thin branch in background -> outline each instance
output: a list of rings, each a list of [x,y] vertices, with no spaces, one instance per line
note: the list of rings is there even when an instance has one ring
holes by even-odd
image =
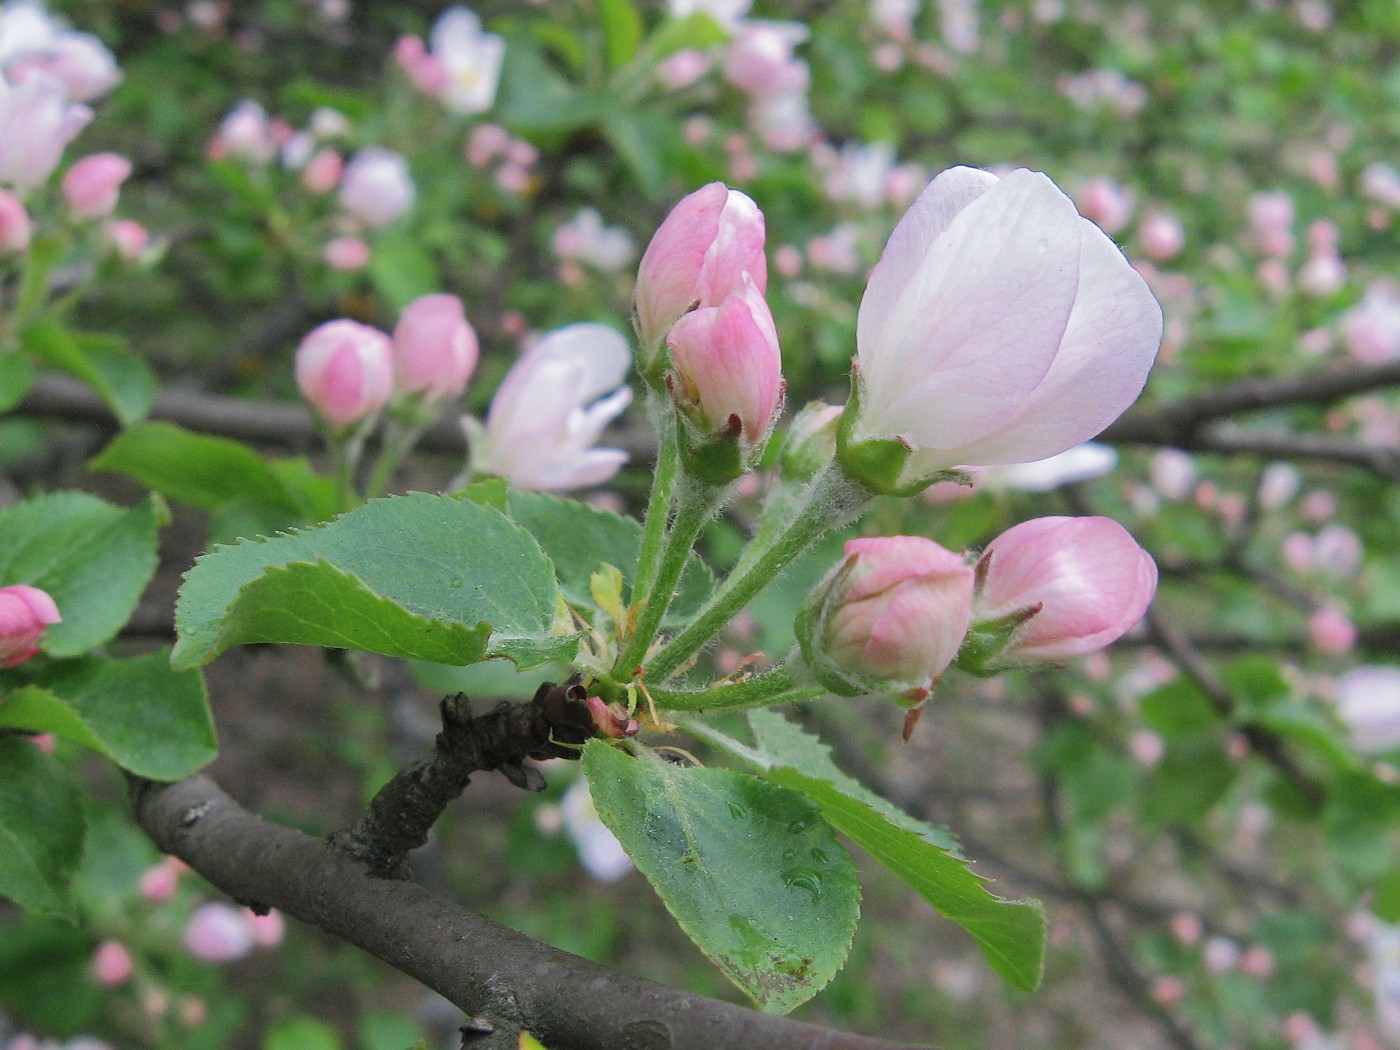
[[[1286,407],[1327,405],[1346,398],[1400,384],[1400,360],[1376,365],[1327,370],[1280,378],[1255,378],[1240,380],[1216,391],[1159,405],[1132,409],[1103,432],[1098,439],[1106,443],[1169,445],[1187,448],[1205,424],[1236,415]]]
[[[198,775],[174,784],[135,783],[133,799],[137,820],[160,848],[181,859],[233,899],[280,910],[359,947],[446,997],[474,1020],[473,1031],[464,1033],[464,1045],[472,1050],[516,1050],[520,1031],[530,1031],[553,1050],[709,1050],[761,1048],[768,1050],[909,1050],[911,1045],[828,1030],[634,978],[545,945],[466,910],[412,883],[372,877],[364,866],[324,840],[264,821],[244,810],[207,777]]]

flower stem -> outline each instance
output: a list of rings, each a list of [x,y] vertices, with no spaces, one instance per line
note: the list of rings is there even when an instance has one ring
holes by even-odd
[[[639,665],[655,637],[673,597],[687,560],[701,529],[722,503],[730,487],[709,485],[688,476],[681,478],[677,487],[675,516],[670,529],[666,534],[654,579],[644,594],[637,590],[643,601],[636,625],[614,666],[614,672],[628,679]]]
[[[649,593],[653,586],[660,565],[663,543],[672,507],[679,464],[678,441],[674,413],[665,410],[660,404],[657,395],[648,390],[648,407],[659,435],[659,448],[652,488],[644,520],[642,540],[632,591],[633,598]]]
[[[394,470],[407,452],[412,448],[424,430],[423,426],[403,422],[390,418],[386,424],[380,452],[364,491],[367,499],[384,494]]]
[[[649,682],[661,683],[721,631],[725,625],[797,557],[826,533],[854,521],[874,494],[834,464],[823,469],[812,481],[800,510],[785,530],[774,529],[755,539],[754,547],[716,591],[690,624],[649,659],[645,668]]]
[[[664,710],[699,712],[766,706],[793,701],[818,698],[829,695],[829,690],[819,685],[801,683],[790,667],[780,664],[768,672],[738,683],[715,686],[694,690],[677,690],[654,688],[648,690],[657,707]]]

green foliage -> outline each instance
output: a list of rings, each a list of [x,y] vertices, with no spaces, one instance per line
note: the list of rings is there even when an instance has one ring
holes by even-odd
[[[59,662],[41,670],[34,682],[0,697],[0,726],[32,733],[49,732],[97,751],[133,774],[159,781],[175,781],[196,771],[214,758],[217,747],[202,676],[195,670],[176,671],[170,667],[168,650],[122,660],[90,658]],[[4,677],[18,678],[12,671]]]
[[[27,500],[0,511],[0,580],[6,585],[23,583],[45,590],[56,603],[64,621],[49,628],[41,648],[52,656],[74,656],[110,640],[126,622],[156,568],[156,532],[168,517],[160,497],[152,496],[128,511],[82,493],[60,493]]]
[[[0,737],[0,846],[0,896],[7,897],[23,907],[39,914],[72,915],[73,903],[70,881],[80,856],[84,827],[77,793],[55,762],[26,740]]]
[[[511,519],[531,534],[553,562],[565,598],[573,605],[586,609],[594,603],[589,578],[606,563],[620,570],[629,587],[632,583],[641,546],[641,525],[634,519],[589,507],[581,502],[539,493],[510,491],[505,508]],[[675,598],[663,624],[683,624],[705,602],[714,586],[713,577],[698,556],[692,554],[687,562]]]
[[[122,339],[102,334],[82,334],[69,331],[56,320],[48,319],[29,325],[20,335],[22,349],[45,366],[69,373],[86,383],[105,400],[123,424],[129,425],[140,420],[149,412],[156,395],[156,379],[146,362],[131,352]]]
[[[832,979],[846,957],[859,913],[859,890],[851,862],[814,805],[800,794],[730,770],[679,768],[651,755],[636,759],[596,740],[585,747],[583,763],[599,815],[619,839],[690,938],[765,1011],[784,1013],[808,999]]]
[[[201,665],[235,644],[275,641],[353,649],[456,665],[506,655],[522,666],[572,655],[574,636],[555,627],[561,598],[551,565],[535,541],[496,510],[452,497],[415,494],[375,501],[318,528],[219,548],[202,558],[186,576],[175,618],[180,637],[172,658],[179,668]]]

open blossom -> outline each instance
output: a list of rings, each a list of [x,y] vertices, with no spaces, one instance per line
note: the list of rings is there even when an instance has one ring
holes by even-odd
[[[1378,364],[1400,357],[1400,290],[1388,282],[1378,280],[1369,284],[1361,302],[1349,309],[1342,317],[1340,325],[1343,342],[1349,352],[1358,360],[1367,364]]]
[[[0,70],[9,80],[17,82],[35,70],[42,70],[62,81],[69,99],[79,102],[91,101],[106,93],[120,81],[121,74],[112,55],[95,35],[69,29],[64,22],[49,15],[42,5],[32,0],[12,0],[0,8]]]
[[[630,234],[623,227],[611,227],[604,225],[601,214],[594,207],[583,207],[571,222],[561,225],[555,230],[552,240],[553,253],[561,260],[572,260],[587,264],[605,273],[617,273],[626,268],[636,257],[636,246]]]
[[[272,136],[270,121],[263,106],[252,99],[244,99],[234,106],[222,120],[210,148],[211,154],[217,159],[231,158],[262,164],[269,163],[276,154],[277,146]]]
[[[1118,523],[1103,517],[1046,517],[1024,522],[1004,532],[987,546],[977,567],[978,589],[973,612],[974,634],[983,629],[996,635],[987,652],[977,655],[980,668],[992,669],[1023,664],[1057,663],[1096,651],[1120,637],[1140,619],[1154,596],[1158,577],[1155,562]]]
[[[246,909],[219,901],[204,903],[194,911],[186,927],[184,938],[186,947],[197,960],[213,963],[228,963],[244,958],[254,949],[255,941],[249,920],[252,913]]]
[[[439,96],[445,108],[457,113],[474,114],[489,109],[494,100],[499,80],[506,43],[501,37],[483,31],[479,17],[467,8],[455,6],[447,9],[435,23],[430,35],[430,53],[445,72],[443,87]]]
[[[341,179],[339,199],[345,209],[371,227],[382,227],[391,223],[411,207],[416,197],[416,191],[405,158],[396,152],[380,147],[367,147],[357,153],[346,166]]]
[[[802,23],[751,20],[743,22],[725,55],[722,68],[725,79],[752,97],[762,97],[806,90],[811,79],[807,64],[795,56],[795,48],[807,39],[810,31]]]
[[[559,807],[564,831],[575,846],[580,864],[589,875],[600,882],[614,882],[626,875],[633,867],[632,861],[615,836],[601,821],[593,804],[586,780],[580,778],[571,785],[560,800]]]
[[[1375,753],[1400,746],[1400,668],[1381,666],[1361,666],[1350,671],[1338,678],[1335,699],[1338,715],[1346,726],[1357,749],[1366,753]]]
[[[476,473],[501,475],[518,488],[540,490],[575,489],[603,483],[615,473],[628,457],[623,450],[593,447],[605,427],[631,403],[632,391],[621,385],[632,358],[624,337],[607,326],[586,323],[568,326],[550,333],[522,355],[496,391],[484,425],[469,417],[463,419],[471,445],[471,468]]]
[[[715,181],[683,198],[658,228],[641,259],[633,304],[645,363],[657,351],[673,323],[695,306],[715,306],[741,287],[746,273],[761,293],[766,291],[767,279],[764,218],[750,197]]]
[[[1094,436],[1126,409],[1141,391],[1162,337],[1162,314],[1145,283],[1101,230],[1078,215],[1072,202],[1044,175],[1021,169],[1002,178],[971,168],[954,168],[936,177],[898,224],[871,276],[858,313],[852,426],[843,439],[843,464],[870,484],[890,491],[961,465],[987,465],[1044,460]]]
[[[766,301],[751,278],[746,274],[741,288],[724,299],[718,306],[699,308],[681,317],[672,328],[667,340],[672,352],[672,393],[683,410],[690,411],[708,434],[727,434],[749,449],[762,443],[780,411],[783,392],[778,334]]]
[[[298,386],[307,401],[323,419],[337,427],[351,427],[378,413],[388,401],[393,387],[393,353],[389,337],[377,329],[341,318],[319,326],[303,339],[296,352],[295,370]]]
[[[61,617],[54,601],[45,591],[26,585],[12,585],[0,589],[0,666],[12,668],[32,658],[38,651],[40,641],[48,626],[61,622]]]
[[[479,352],[476,333],[466,319],[462,300],[450,294],[433,294],[419,297],[404,309],[393,332],[393,345],[396,394],[417,394],[430,403],[456,398],[462,394],[477,363]]]
[[[56,168],[66,147],[93,117],[88,107],[71,101],[62,82],[45,72],[37,71],[16,85],[0,76],[0,183],[26,189],[42,183]]]
[[[923,700],[955,656],[968,628],[973,590],[973,572],[962,557],[925,538],[898,536],[857,539],[845,543],[845,559],[818,586],[798,617],[798,632],[804,658],[823,685],[848,696],[862,692],[903,691],[916,701]]]

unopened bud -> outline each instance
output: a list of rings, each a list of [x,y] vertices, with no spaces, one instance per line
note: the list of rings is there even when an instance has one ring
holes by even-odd
[[[419,298],[408,305],[401,314],[393,334],[395,390],[398,394],[420,395],[425,402],[433,403],[457,398],[462,394],[477,363],[479,352],[476,334],[466,319],[462,302],[458,297],[448,294],[431,294]]]
[[[132,172],[132,163],[125,158],[114,153],[100,153],[81,158],[65,174],[61,183],[61,189],[71,215],[76,219],[89,219],[110,215],[116,207],[121,186]]]
[[[48,626],[61,622],[61,617],[52,598],[42,590],[22,584],[0,588],[0,666],[12,668],[32,658],[38,651],[40,640]]]
[[[337,427],[349,428],[376,414],[390,398],[393,381],[393,355],[389,337],[374,328],[343,319],[325,323],[306,336],[296,351],[296,379],[302,394],[320,416]]]
[[[804,659],[821,683],[841,695],[900,692],[911,705],[921,703],[955,656],[969,626],[974,574],[962,557],[925,538],[896,536],[849,540],[845,546],[845,560],[822,581],[799,612],[796,627]]]

